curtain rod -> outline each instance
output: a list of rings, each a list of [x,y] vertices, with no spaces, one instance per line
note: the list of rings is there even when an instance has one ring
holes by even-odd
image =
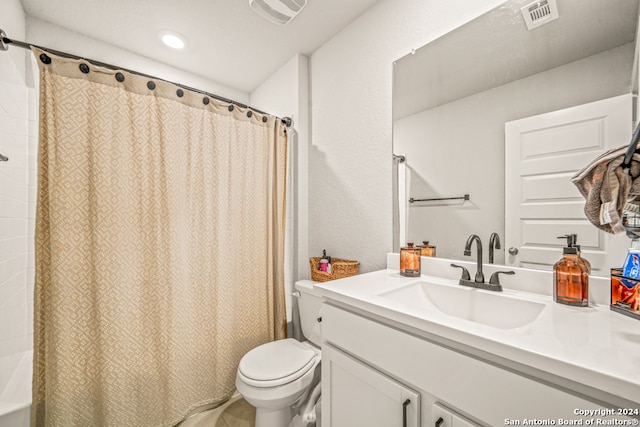
[[[223,102],[235,105],[242,108],[247,108],[261,114],[272,115],[263,111],[251,107],[251,106],[198,89],[197,89],[140,72],[127,69],[103,62],[48,48],[8,38],[4,31],[0,28],[0,51],[7,51],[10,44],[30,51],[32,46],[50,53],[67,58],[84,60],[94,65],[113,70],[121,70],[132,74],[166,82],[175,85],[184,89],[202,94]],[[291,117],[280,118],[276,116],[286,127],[292,127],[292,122]]]

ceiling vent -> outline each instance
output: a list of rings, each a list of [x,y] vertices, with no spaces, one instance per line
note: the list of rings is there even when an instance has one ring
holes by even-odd
[[[556,2],[555,0],[543,0],[541,1],[536,1],[521,8],[521,11],[528,29],[531,30],[559,18]]]
[[[250,7],[261,16],[272,22],[282,25],[286,24],[292,20],[296,16],[300,13],[302,9],[306,6],[307,0],[249,0]]]

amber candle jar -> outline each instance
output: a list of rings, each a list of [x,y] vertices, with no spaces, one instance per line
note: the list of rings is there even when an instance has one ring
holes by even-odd
[[[420,277],[420,261],[421,251],[419,247],[414,247],[413,243],[407,243],[407,247],[401,248],[400,253],[400,274],[407,277]]]
[[[436,247],[432,245],[431,244],[430,246],[428,241],[423,241],[423,245],[418,247],[421,249],[421,255],[424,256],[431,257],[435,257],[436,255]]]

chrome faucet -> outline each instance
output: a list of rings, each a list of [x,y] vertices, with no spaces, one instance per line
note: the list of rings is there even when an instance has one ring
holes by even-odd
[[[465,245],[464,254],[466,256],[471,256],[471,247],[474,241],[476,242],[477,252],[477,270],[475,276],[475,283],[484,283],[484,275],[482,269],[482,262],[483,256],[482,245],[480,237],[476,234],[472,234],[468,239]]]
[[[483,289],[495,291],[502,291],[503,289],[498,277],[501,274],[514,275],[515,271],[497,271],[492,274],[489,283],[484,283],[484,275],[482,269],[482,246],[481,239],[476,234],[472,234],[468,239],[465,245],[464,254],[466,256],[471,256],[471,247],[474,241],[476,242],[477,252],[477,269],[474,282],[472,281],[469,272],[465,267],[451,263],[451,267],[462,268],[462,276],[459,282],[460,285]],[[500,248],[498,235],[494,233],[497,240],[496,248]],[[492,248],[494,244],[493,233],[491,239]]]
[[[494,248],[497,249],[501,249],[501,244],[499,236],[496,232],[493,232],[490,237],[489,246],[489,263],[492,264],[494,263]]]

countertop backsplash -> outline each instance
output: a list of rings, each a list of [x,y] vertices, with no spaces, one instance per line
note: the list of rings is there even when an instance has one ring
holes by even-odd
[[[513,270],[517,273],[511,276],[505,275],[500,275],[500,282],[504,288],[550,296],[553,296],[553,271],[538,270],[491,264],[483,264],[483,271],[487,280],[493,272]],[[461,274],[460,269],[451,267],[451,262],[468,268],[472,278],[476,270],[476,264],[475,260],[465,261],[434,257],[421,257],[421,274],[454,279],[458,279]],[[610,305],[610,281],[609,277],[589,276],[589,304]],[[387,269],[399,270],[400,262],[398,253],[387,253]]]

